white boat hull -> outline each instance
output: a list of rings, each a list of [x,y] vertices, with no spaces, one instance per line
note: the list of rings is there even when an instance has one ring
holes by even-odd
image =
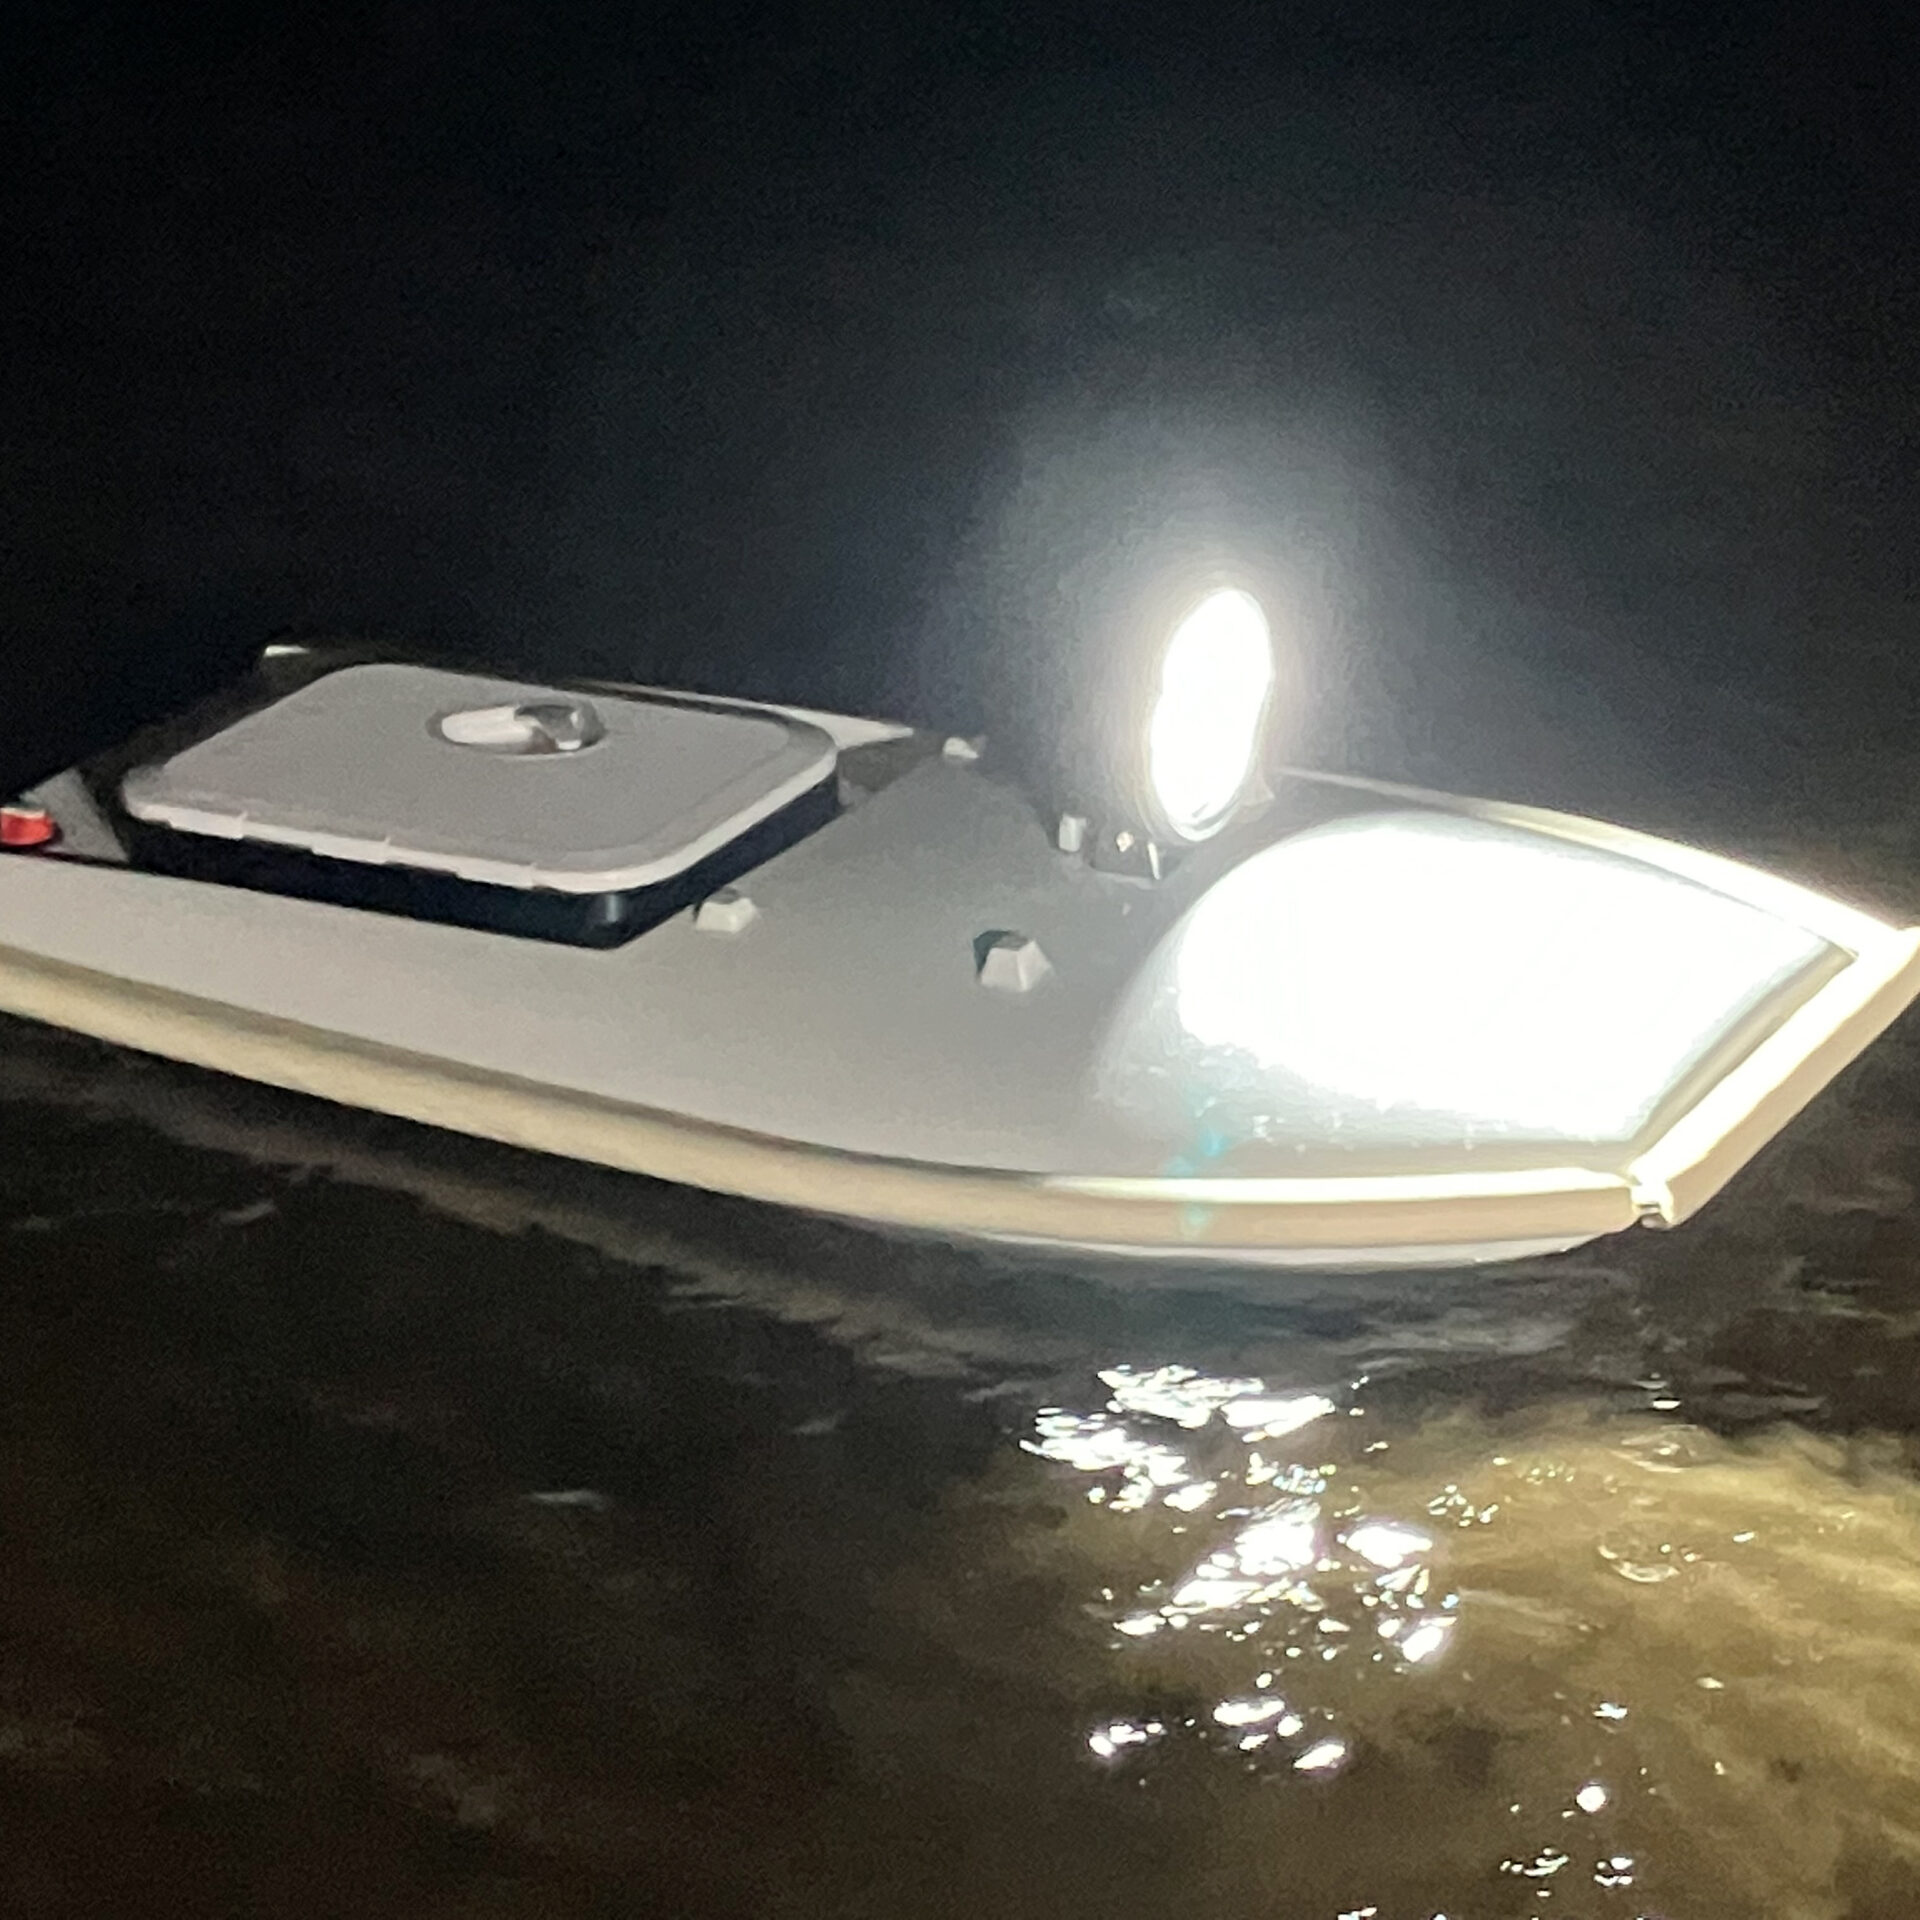
[[[682,914],[612,951],[583,950],[78,860],[0,859],[0,1010],[283,1088],[613,1168],[912,1232],[1279,1267],[1439,1265],[1534,1255],[1695,1211],[1920,993],[1920,934],[1729,861],[1567,816],[1300,774],[1288,780],[1270,837],[1234,870],[1199,859],[1156,888],[1101,874],[1059,853],[1021,794],[977,766],[934,756],[749,876],[750,919]],[[1230,887],[1255,900],[1252,917],[1227,929],[1229,972],[1260,984],[1245,1046],[1185,1003],[1201,953],[1219,948]],[[1012,932],[1046,956],[1040,977],[983,979],[982,941]],[[1572,873],[1567,901],[1602,899],[1625,931],[1524,914]],[[1383,850],[1407,872],[1405,939],[1394,939],[1394,886],[1339,895]],[[1528,966],[1502,986],[1471,969],[1530,941]],[[1373,999],[1295,1007],[1307,978],[1336,999],[1364,976]],[[1498,925],[1468,884],[1483,868],[1501,888]],[[1617,935],[1605,979],[1569,961]],[[1505,1046],[1504,1080],[1482,1069]]]

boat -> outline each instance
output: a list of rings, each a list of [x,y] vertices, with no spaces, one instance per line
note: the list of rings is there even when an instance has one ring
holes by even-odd
[[[1103,764],[1038,772],[991,742],[806,708],[589,679],[553,685],[361,651],[276,645],[221,695],[41,780],[0,812],[0,1011],[254,1081],[539,1152],[902,1233],[1135,1260],[1304,1270],[1430,1268],[1537,1258],[1638,1226],[1676,1227],[1700,1210],[1920,994],[1920,929],[1701,848],[1558,812],[1279,764],[1267,750],[1275,686],[1265,615],[1244,592],[1212,586],[1117,672],[1105,713],[1133,704],[1138,723]]]

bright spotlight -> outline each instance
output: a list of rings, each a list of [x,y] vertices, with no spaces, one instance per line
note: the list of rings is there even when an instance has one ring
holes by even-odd
[[[1160,658],[1157,691],[1147,723],[1147,786],[1153,825],[1169,839],[1190,844],[1208,838],[1226,824],[1256,784],[1260,745],[1275,678],[1269,627],[1259,603],[1242,590],[1224,589],[1207,594],[1176,626]]]
[[[1216,586],[1194,597],[1176,598],[1163,588],[1142,592],[1134,606],[1102,623],[1098,657],[1081,674],[1082,706],[1046,748],[1061,775],[1058,845],[1104,870],[1138,879],[1156,880],[1182,852],[1210,839],[1268,799],[1262,773],[1277,676],[1269,623],[1258,599],[1240,587]]]

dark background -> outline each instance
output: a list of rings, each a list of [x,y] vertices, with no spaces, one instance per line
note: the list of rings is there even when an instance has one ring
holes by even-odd
[[[107,7],[16,14],[5,31],[4,293],[0,293],[0,775],[22,780],[278,632],[367,634],[556,672],[593,669],[987,726],[1045,665],[1056,582],[1121,550],[1195,484],[1268,545],[1294,585],[1279,622],[1312,671],[1299,757],[1632,809],[1653,790],[1733,809],[1794,782],[1855,787],[1899,763],[1915,707],[1917,223],[1904,34],[1860,19],[1836,38],[1806,10],[1311,5],[597,8],[475,1],[280,11]]]

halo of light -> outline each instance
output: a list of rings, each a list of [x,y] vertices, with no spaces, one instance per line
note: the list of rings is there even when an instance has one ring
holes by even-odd
[[[1659,1103],[1720,1040],[1796,976],[1811,976],[1833,950],[1818,935],[1698,884],[1608,855],[1489,824],[1407,812],[1380,812],[1300,833],[1256,854],[1208,890],[1173,938],[1168,962],[1173,1020],[1196,1064],[1208,1049],[1225,1049],[1255,1062],[1262,1112],[1292,1109],[1309,1131],[1325,1127],[1326,1100],[1342,1101],[1348,1142],[1457,1139],[1466,1125],[1512,1140],[1626,1142],[1638,1136]]]
[[[1159,679],[1147,729],[1147,776],[1151,797],[1165,830],[1189,842],[1208,838],[1225,824],[1244,797],[1255,772],[1258,749],[1275,678],[1269,625],[1258,602],[1244,590],[1224,589],[1207,594],[1176,626],[1160,658]]]

